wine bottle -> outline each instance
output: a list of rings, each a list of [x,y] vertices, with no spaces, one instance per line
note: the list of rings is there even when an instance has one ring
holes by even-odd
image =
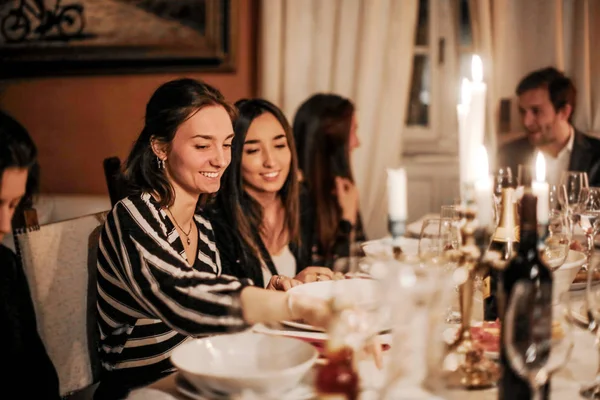
[[[515,339],[527,341],[527,337],[519,338],[519,336],[533,334],[546,336],[550,339],[552,327],[552,272],[539,255],[538,248],[538,235],[536,210],[537,198],[527,190],[521,200],[520,246],[516,255],[502,272],[502,279],[504,296],[508,305],[512,289],[518,281],[527,281],[532,283],[536,291],[531,306],[534,314],[542,318],[536,318],[535,330],[531,325],[532,319],[524,317],[519,319],[515,326]],[[498,387],[498,400],[523,400],[532,398],[529,383],[512,370],[504,345],[504,331],[506,324],[501,323],[500,358],[502,374]],[[543,388],[543,399],[548,399],[551,385],[547,383]]]
[[[515,189],[508,187],[503,187],[501,193],[501,211],[498,225],[494,233],[485,257],[496,261],[492,264],[495,268],[490,268],[484,276],[483,283],[484,320],[493,321],[497,319],[503,311],[502,307],[499,307],[498,294],[498,287],[501,283],[500,268],[504,266],[517,252],[519,244],[519,225],[517,221],[517,215],[516,204],[514,201],[514,195]]]

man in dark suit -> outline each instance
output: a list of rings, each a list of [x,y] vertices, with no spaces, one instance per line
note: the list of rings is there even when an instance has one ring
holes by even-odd
[[[518,98],[520,115],[526,132],[526,137],[510,143],[499,149],[498,160],[498,167],[510,167],[516,176],[518,164],[523,164],[533,166],[535,162],[534,158],[537,151],[541,151],[545,158],[547,168],[546,177],[550,184],[558,184],[563,171],[584,171],[588,173],[590,186],[600,186],[600,140],[587,136],[573,127],[571,121],[575,106],[576,90],[571,80],[555,68],[549,67],[531,73],[524,77],[518,85],[516,91]]]

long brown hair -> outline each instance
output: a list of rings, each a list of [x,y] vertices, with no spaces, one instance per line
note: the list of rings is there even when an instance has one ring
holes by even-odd
[[[218,195],[226,210],[235,220],[235,227],[244,242],[256,258],[262,259],[260,248],[257,242],[259,233],[264,227],[262,206],[244,191],[241,170],[244,144],[249,128],[254,120],[265,113],[269,113],[274,116],[283,127],[291,154],[291,162],[289,172],[285,182],[279,193],[285,209],[285,217],[284,226],[288,231],[290,242],[298,246],[300,242],[299,204],[299,184],[297,179],[298,161],[291,127],[283,113],[277,106],[264,99],[244,99],[236,102],[238,116],[234,125],[234,138],[232,148],[232,158],[231,163],[223,178],[224,189]]]
[[[221,93],[215,88],[203,82],[191,79],[185,78],[167,82],[160,86],[154,93],[146,106],[145,125],[134,145],[125,164],[125,176],[130,194],[145,192],[157,194],[159,202],[162,207],[172,206],[175,199],[174,190],[163,170],[159,168],[157,158],[152,149],[151,140],[157,140],[166,144],[168,149],[179,127],[201,109],[210,106],[220,106],[226,110],[233,122],[236,115],[234,107],[226,101]],[[200,195],[199,205],[206,201],[211,195]]]
[[[340,176],[354,181],[350,163],[349,137],[355,108],[351,101],[338,95],[332,94],[315,94],[301,105],[296,114],[293,126],[295,140],[299,149],[300,159],[299,164],[316,210],[316,230],[319,243],[326,254],[330,252],[334,242],[337,229],[341,216],[341,211],[336,196],[333,192],[336,177]]]

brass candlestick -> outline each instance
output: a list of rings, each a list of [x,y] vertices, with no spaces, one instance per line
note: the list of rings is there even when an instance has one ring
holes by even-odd
[[[482,349],[476,347],[471,335],[471,318],[475,278],[486,266],[482,261],[482,255],[489,240],[490,234],[485,228],[478,227],[475,218],[475,212],[465,212],[466,219],[462,227],[461,232],[463,239],[463,245],[459,250],[453,251],[448,254],[451,261],[455,262],[467,272],[467,280],[459,286],[459,296],[461,316],[461,325],[456,340],[448,346],[443,368],[446,376],[446,383],[449,388],[484,389],[495,385],[499,377],[499,370],[495,363],[484,356]]]

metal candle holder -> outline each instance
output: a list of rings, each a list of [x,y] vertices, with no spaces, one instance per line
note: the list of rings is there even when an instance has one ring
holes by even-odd
[[[388,218],[388,230],[392,236],[392,240],[393,252],[394,258],[400,259],[403,253],[401,247],[396,243],[396,239],[404,235],[406,230],[406,220],[397,220]]]
[[[471,335],[471,318],[473,303],[474,284],[476,276],[489,267],[481,260],[492,233],[485,227],[479,227],[475,218],[474,210],[468,210],[464,215],[464,222],[461,229],[463,245],[459,250],[453,251],[448,254],[451,261],[455,262],[467,272],[467,280],[459,286],[459,297],[461,316],[461,325],[456,340],[449,345],[444,364],[447,386],[451,388],[474,389],[484,389],[495,385],[500,376],[500,372],[496,364],[484,356],[482,349],[476,347]]]

